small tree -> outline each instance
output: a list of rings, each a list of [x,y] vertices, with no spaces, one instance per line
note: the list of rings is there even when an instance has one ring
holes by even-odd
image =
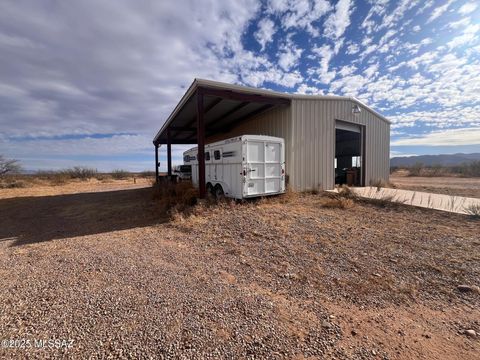
[[[18,160],[11,159],[7,159],[2,155],[0,155],[0,177],[1,177],[9,173],[16,173],[20,171],[21,167]]]

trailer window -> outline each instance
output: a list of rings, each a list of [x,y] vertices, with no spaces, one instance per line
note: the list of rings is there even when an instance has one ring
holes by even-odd
[[[208,151],[206,152],[205,153],[205,159],[206,161],[210,161],[210,152]]]
[[[215,150],[214,153],[214,159],[216,160],[220,160],[221,157],[220,150]]]
[[[223,152],[223,156],[224,158],[227,157],[231,157],[235,156],[235,151],[230,151],[226,152]]]

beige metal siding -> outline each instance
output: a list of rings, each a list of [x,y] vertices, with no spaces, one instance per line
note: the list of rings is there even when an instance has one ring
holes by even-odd
[[[291,132],[292,122],[290,121],[291,117],[291,108],[287,106],[283,106],[274,108],[245,121],[227,133],[220,134],[209,137],[205,140],[209,143],[233,137],[247,134],[254,135],[264,135],[280,137],[285,140],[285,152],[286,172],[288,175],[291,171],[289,166],[292,162],[291,157]]]
[[[390,125],[367,108],[362,106],[362,112],[356,116],[352,114],[353,101],[348,100],[318,99],[293,99],[290,107],[281,107],[273,109],[244,122],[229,132],[208,138],[207,143],[245,134],[267,135],[285,138],[286,162],[286,171],[289,178],[289,183],[294,190],[302,190],[318,188],[329,189],[334,188],[335,121],[340,120],[365,126],[365,181],[367,185],[378,179],[388,180],[389,174],[389,155]]]
[[[356,115],[352,114],[353,101],[348,100],[292,99],[292,137],[291,146],[292,152],[293,170],[290,174],[290,183],[295,190],[301,190],[318,188],[329,189],[334,187],[335,120],[340,120],[366,126],[365,147],[365,178],[366,186],[377,179],[388,180],[389,174],[389,151],[390,125],[370,111],[365,107],[361,107],[361,113]]]

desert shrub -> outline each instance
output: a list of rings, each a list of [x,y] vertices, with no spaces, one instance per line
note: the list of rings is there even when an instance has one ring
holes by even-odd
[[[185,212],[191,209],[191,207],[197,204],[198,190],[194,188],[191,182],[184,181],[179,183],[174,183],[167,181],[162,181],[157,184],[153,185],[153,198],[156,202],[160,211],[163,213],[167,213],[171,215],[176,212]]]
[[[65,174],[72,179],[76,179],[87,180],[89,179],[97,176],[98,172],[96,169],[85,167],[76,166],[76,167],[71,168],[63,170],[59,172]]]
[[[355,204],[353,200],[349,198],[338,197],[334,197],[326,200],[322,205],[322,207],[329,208],[336,208],[345,209],[352,208]]]
[[[155,172],[153,171],[144,171],[140,173],[140,177],[146,178],[155,177]]]
[[[358,199],[358,196],[352,189],[345,185],[343,185],[337,188],[338,193],[337,193],[339,197],[347,198],[350,199],[354,200]]]
[[[452,171],[459,174],[459,175],[467,177],[480,177],[480,160],[476,160],[478,161],[473,161],[469,163],[465,163],[454,167],[452,167]]]
[[[391,166],[390,169],[390,174],[392,174],[397,171],[401,169],[399,166]]]
[[[2,177],[8,174],[13,174],[18,173],[21,171],[21,167],[18,161],[18,160],[4,158],[3,155],[0,155],[0,177]]]
[[[465,211],[470,215],[475,218],[480,218],[480,205],[476,204],[472,204],[466,207],[465,206]]]
[[[97,173],[97,175],[95,175],[95,177],[98,181],[107,182],[112,178],[111,174],[101,173]]]
[[[479,160],[471,162],[468,166],[468,171],[470,175],[470,176],[479,177],[480,177],[480,160]]]
[[[38,179],[44,180],[50,182],[51,185],[62,185],[66,183],[70,180],[70,176],[66,173],[62,171],[50,171],[38,170],[35,176]]]
[[[423,163],[419,162],[418,162],[413,165],[409,167],[409,176],[421,176],[422,172],[422,171],[424,167]]]
[[[27,187],[27,183],[25,181],[16,179],[7,179],[9,180],[0,183],[0,188],[6,189],[19,188],[23,188]]]
[[[276,200],[277,198],[279,202],[283,204],[288,203],[290,203],[298,199],[298,193],[293,190],[292,189],[290,185],[288,185],[287,184],[286,189],[284,194],[280,194],[279,196],[275,197]]]
[[[370,186],[375,187],[378,189],[383,188],[393,188],[397,187],[393,184],[387,181],[385,181],[381,179],[376,179],[378,180],[371,180],[370,182]]]
[[[52,185],[61,185],[65,184],[70,180],[70,176],[67,174],[60,172],[55,172],[57,173],[53,173],[49,178],[49,180]]]
[[[116,169],[111,172],[111,175],[114,180],[115,179],[119,180],[120,179],[125,179],[129,177],[130,175],[130,173],[128,171],[120,169]]]

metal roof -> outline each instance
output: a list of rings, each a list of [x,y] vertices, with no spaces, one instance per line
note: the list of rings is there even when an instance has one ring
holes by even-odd
[[[197,89],[205,89],[204,102],[204,113],[205,131],[207,136],[220,132],[226,132],[239,122],[277,106],[284,106],[289,104],[292,99],[348,100],[363,106],[384,121],[390,123],[385,117],[355,98],[342,96],[306,95],[284,93],[202,79],[195,79],[154,138],[154,144],[165,144],[167,140],[167,127],[169,130],[172,143],[181,144],[196,144]]]

